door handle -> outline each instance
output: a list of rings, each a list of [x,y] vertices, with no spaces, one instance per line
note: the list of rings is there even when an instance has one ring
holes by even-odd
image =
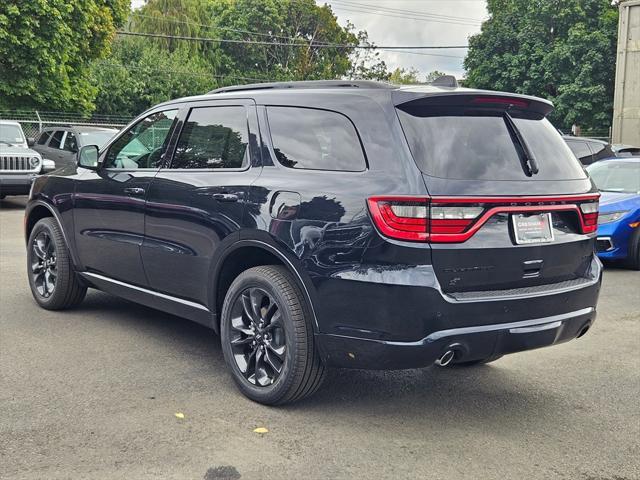
[[[129,188],[125,188],[124,191],[127,195],[134,196],[139,196],[144,195],[145,191],[145,189],[144,188],[136,187],[131,187]]]
[[[239,199],[238,195],[226,193],[218,193],[216,194],[212,194],[211,197],[216,200],[222,202],[237,202]]]

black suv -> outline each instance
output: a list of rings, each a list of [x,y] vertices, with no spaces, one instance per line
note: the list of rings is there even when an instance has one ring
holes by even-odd
[[[25,217],[29,281],[35,300],[47,310],[79,305],[89,286],[204,324],[220,334],[225,359],[239,388],[251,399],[276,405],[301,399],[318,389],[327,366],[376,369],[398,369],[436,365],[472,365],[494,360],[505,354],[555,344],[582,336],[595,320],[602,266],[594,254],[599,194],[557,131],[545,118],[553,106],[543,99],[502,93],[436,86],[399,88],[376,82],[323,81],[283,83],[224,88],[206,95],[165,102],[144,113],[99,151],[94,145],[81,148],[77,173],[38,179],[32,190]]]

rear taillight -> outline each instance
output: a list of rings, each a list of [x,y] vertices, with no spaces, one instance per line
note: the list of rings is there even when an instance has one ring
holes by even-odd
[[[598,221],[599,200],[580,203],[580,210],[583,218],[582,227],[584,233],[591,233],[597,231]]]
[[[484,207],[464,205],[453,206],[432,204],[429,197],[370,197],[368,203],[373,219],[380,232],[389,237],[401,240],[418,241],[447,241],[438,237],[441,235],[460,234],[466,231],[480,215],[484,211]]]
[[[370,197],[368,201],[369,208],[374,221],[381,233],[388,237],[401,240],[416,241],[424,241],[428,240],[427,224],[428,216],[428,198],[400,197]]]
[[[489,218],[498,213],[529,213],[559,211],[573,211],[578,215],[581,233],[594,233],[597,229],[599,195],[589,194],[586,195],[550,197],[422,197],[400,196],[376,196],[368,199],[368,206],[375,224],[381,233],[390,238],[407,241],[428,241],[436,243],[455,243],[467,241]]]

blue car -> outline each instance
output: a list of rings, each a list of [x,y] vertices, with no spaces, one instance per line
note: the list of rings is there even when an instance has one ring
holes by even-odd
[[[632,268],[640,270],[640,156],[610,159],[597,162],[587,167],[588,172],[601,192],[597,237],[597,247],[599,257],[604,260],[623,260]]]

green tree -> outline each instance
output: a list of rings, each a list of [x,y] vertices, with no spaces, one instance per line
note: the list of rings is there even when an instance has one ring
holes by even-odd
[[[103,114],[134,116],[158,103],[179,97],[204,93],[218,86],[218,82],[207,62],[200,56],[185,56],[181,49],[170,52],[153,43],[147,42],[145,38],[118,38],[112,46],[112,55],[107,59],[95,61],[91,70],[91,81],[98,92],[95,100],[96,110]]]
[[[508,91],[541,96],[554,102],[557,107],[551,118],[561,127],[576,123],[588,128],[606,128],[611,125],[618,13],[608,0],[487,0],[489,19],[483,23],[481,33],[469,39],[470,49],[464,62],[467,73],[466,86]]]
[[[426,75],[425,80],[426,83],[431,83],[440,77],[446,75],[445,73],[437,70],[432,71]]]
[[[392,72],[391,72],[389,77],[389,81],[394,84],[416,84],[420,83],[419,78],[419,71],[414,68],[397,68]]]
[[[89,112],[93,107],[92,101],[96,92],[89,79],[89,67],[92,60],[106,56],[116,28],[123,24],[129,11],[129,0],[6,0],[0,1],[0,108],[26,107]]]
[[[380,53],[374,48],[368,49],[352,49],[349,59],[352,64],[346,76],[350,79],[369,80],[389,81],[390,74],[384,61],[380,59]],[[374,47],[375,45],[369,41],[367,31],[361,30],[357,34],[357,45],[369,46]],[[355,26],[348,21],[346,29],[351,32],[355,31]]]
[[[229,43],[220,43],[219,48],[223,54],[218,72],[237,76],[270,80],[297,80],[339,78],[346,75],[351,66],[350,49],[342,47],[330,48],[318,48],[322,44],[356,45],[358,41],[357,35],[340,26],[330,7],[326,5],[320,7],[312,0],[210,0],[209,15],[219,30],[219,35],[229,39],[266,42],[272,45]]]

